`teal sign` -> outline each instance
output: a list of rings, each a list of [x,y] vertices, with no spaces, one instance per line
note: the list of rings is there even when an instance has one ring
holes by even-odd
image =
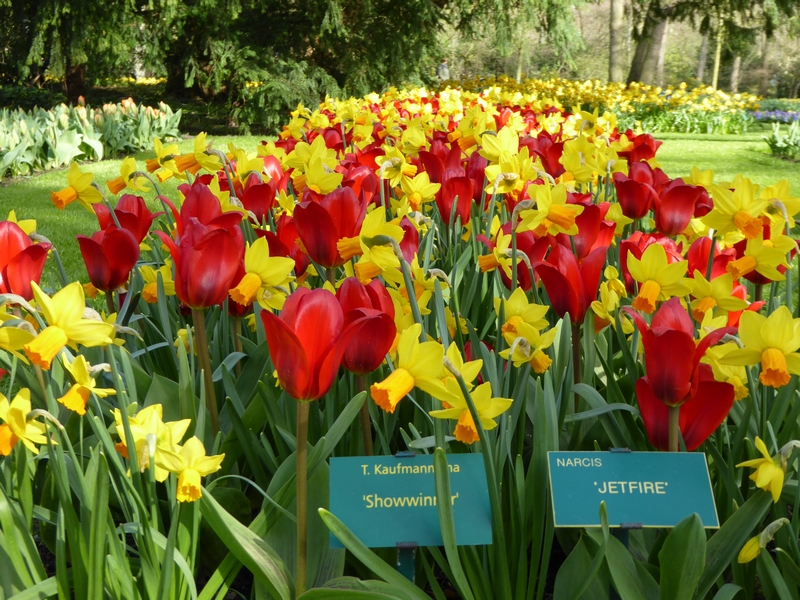
[[[442,546],[443,542],[439,523],[432,454],[398,457],[343,457],[330,459],[330,511],[338,518],[368,547],[395,547],[398,543],[415,542],[420,546]],[[451,499],[455,522],[456,537],[458,545],[484,545],[492,543],[491,515],[488,487],[482,454],[447,454],[450,473]],[[331,534],[331,548],[344,546]]]
[[[687,516],[697,512],[706,528],[719,528],[719,523],[705,455],[701,453],[629,452],[547,452],[555,527],[600,527],[599,508],[601,502],[605,501],[610,527],[618,527],[622,524],[646,527],[673,527]]]

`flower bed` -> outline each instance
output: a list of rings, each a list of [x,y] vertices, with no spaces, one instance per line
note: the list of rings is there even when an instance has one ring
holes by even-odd
[[[160,102],[158,108],[135,104],[131,98],[116,104],[106,104],[98,109],[80,106],[75,107],[62,104],[50,110],[38,108],[29,111],[4,109],[0,113],[0,177],[29,175],[35,171],[62,167],[75,160],[98,160],[124,153],[136,152],[151,146],[155,138],[179,138],[180,110],[174,113],[168,105]]]
[[[0,335],[7,396],[0,400],[0,518],[3,594],[139,597],[212,598],[244,584],[254,597],[357,597],[443,598],[442,577],[464,598],[605,597],[611,585],[621,597],[725,597],[760,584],[790,595],[800,557],[791,509],[796,503],[797,376],[800,372],[800,324],[793,260],[798,247],[789,234],[800,205],[783,180],[763,189],[742,177],[719,183],[711,170],[672,180],[658,168],[658,140],[620,128],[614,113],[564,111],[559,101],[456,92],[394,91],[294,110],[278,141],[222,153],[198,137],[190,154],[156,140],[153,160],[125,159],[120,176],[98,186],[73,163],[63,188],[51,194],[57,209],[77,211],[76,202],[97,215],[98,231],[77,237],[89,279],[43,290],[38,284],[43,266],[57,252],[32,222],[2,222],[4,323]],[[597,505],[599,529],[556,531],[548,480],[548,452],[606,450],[705,452],[720,528],[706,533],[698,516],[689,513],[675,528],[630,530],[630,547],[610,534],[606,504]],[[329,457],[390,456],[409,450],[434,455],[432,487],[443,545],[401,551],[411,583],[361,543],[329,509]],[[485,467],[492,545],[456,547],[459,508],[451,491],[448,463],[479,452]],[[330,532],[339,540],[362,567],[346,567],[343,551],[328,546]],[[179,198],[160,195],[160,183],[181,178]],[[86,307],[86,295],[105,297],[104,315]],[[55,554],[55,566],[42,563],[39,542]],[[567,557],[562,565],[551,560],[556,542]],[[770,543],[781,549],[778,560],[763,550]],[[153,214],[144,197],[164,209]]]

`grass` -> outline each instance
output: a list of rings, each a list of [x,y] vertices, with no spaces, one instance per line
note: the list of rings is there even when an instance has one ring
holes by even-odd
[[[800,171],[797,164],[773,157],[758,132],[737,136],[716,136],[697,134],[657,134],[664,143],[657,154],[663,170],[672,178],[688,175],[694,166],[715,171],[715,181],[731,181],[738,174],[743,174],[761,185],[770,185],[784,178],[788,179],[794,195],[800,195]],[[90,234],[98,229],[96,217],[75,203],[62,212],[53,207],[49,193],[65,186],[66,170],[62,169],[26,178],[7,181],[0,185],[0,219],[14,209],[20,219],[37,219],[39,233],[51,239],[58,249],[70,280],[88,281],[75,236],[79,234]],[[92,173],[101,184],[119,174],[121,159],[84,164],[81,168]],[[247,150],[252,150],[263,137],[257,136],[225,136],[213,138],[215,147],[225,150],[230,142]],[[171,198],[177,197],[177,181],[171,180],[162,185],[162,193]],[[45,282],[57,275],[53,261],[49,261],[45,276]],[[192,139],[180,141],[179,148],[183,152],[192,150]],[[161,204],[154,201],[152,192],[147,199],[152,210],[161,210]],[[144,159],[152,157],[153,152],[142,152],[135,155],[141,166]]]

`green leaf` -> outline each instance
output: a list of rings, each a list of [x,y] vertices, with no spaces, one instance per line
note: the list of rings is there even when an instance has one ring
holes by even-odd
[[[448,466],[445,453],[442,448],[437,448],[434,452],[434,475],[438,514],[446,555],[454,576],[453,583],[463,598],[470,600],[474,598],[465,574],[459,557],[455,531],[454,515],[451,499],[451,491]]]
[[[217,503],[209,492],[204,490],[200,502],[201,513],[226,546],[236,557],[269,591],[273,595],[283,600],[291,600],[294,595],[294,586],[286,567],[275,553],[261,538],[230,515]]]
[[[108,466],[104,455],[100,452],[95,452],[92,458],[92,462],[96,462],[97,467],[91,480],[87,482],[94,491],[91,512],[89,546],[88,577],[89,576],[87,597],[91,600],[95,599],[100,600],[104,597],[104,586],[106,547],[106,532],[108,512],[109,487],[108,482]],[[88,472],[93,473],[91,467]]]
[[[692,597],[702,574],[706,556],[706,535],[699,517],[695,512],[681,521],[668,535],[658,556],[661,570],[660,595],[661,600],[684,600]]]
[[[731,600],[741,591],[745,591],[740,586],[730,583],[726,583],[714,596],[713,600]]]
[[[341,590],[320,588],[316,588],[308,591],[300,596],[298,600],[371,600],[389,600],[403,598],[405,596],[389,595],[377,592],[349,590]]]
[[[327,510],[320,509],[319,514],[328,528],[353,555],[365,566],[388,583],[396,588],[397,592],[402,593],[404,598],[412,600],[430,600],[426,594],[401,575],[363,544],[346,526]]]
[[[628,549],[615,537],[611,536],[608,540],[605,557],[613,585],[622,600],[638,600],[642,599],[657,600],[658,596],[658,584],[646,570],[639,570],[635,560]],[[597,543],[602,543],[602,533],[598,530],[593,530],[589,533]]]
[[[758,557],[758,572],[761,579],[768,579],[772,585],[780,600],[793,600],[793,597],[782,575],[771,556],[768,552],[761,552]]]
[[[770,493],[759,490],[726,521],[723,525],[709,540],[706,547],[706,565],[699,582],[697,591],[694,597],[698,599],[705,598],[712,587],[738,553],[748,538],[752,535],[752,531],[756,528],[772,505],[772,498]]]
[[[562,565],[556,576],[553,596],[554,600],[576,600],[583,597],[589,600],[599,600],[603,598],[608,598],[608,585],[604,583],[598,575],[604,558],[605,546],[599,545],[588,536],[584,535]]]

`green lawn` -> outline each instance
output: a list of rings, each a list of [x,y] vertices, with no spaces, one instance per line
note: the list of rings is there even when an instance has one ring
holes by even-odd
[[[761,185],[769,185],[785,178],[789,180],[792,192],[800,196],[800,170],[798,164],[774,158],[759,133],[737,136],[713,136],[697,134],[660,134],[656,136],[664,142],[657,155],[664,171],[673,178],[688,175],[693,166],[715,170],[715,181],[730,181],[740,172]],[[52,240],[61,254],[69,278],[88,281],[75,237],[79,234],[90,234],[98,229],[96,218],[76,203],[61,211],[57,210],[50,201],[50,192],[65,187],[67,170],[63,169],[28,178],[7,181],[0,186],[0,218],[4,218],[10,210],[15,209],[19,218],[35,218],[38,222],[38,231]],[[119,175],[121,159],[82,165],[83,169],[95,174],[96,181],[103,182]],[[255,136],[230,136],[214,138],[214,147],[225,150],[230,142],[251,151],[262,138]],[[175,198],[177,181],[169,181],[162,186],[162,193]],[[191,151],[193,140],[187,139],[179,144],[181,151]],[[135,155],[140,162],[153,156],[153,152],[143,152]],[[46,277],[55,275],[54,261],[49,261]],[[148,198],[151,208],[161,210],[160,204]]]

